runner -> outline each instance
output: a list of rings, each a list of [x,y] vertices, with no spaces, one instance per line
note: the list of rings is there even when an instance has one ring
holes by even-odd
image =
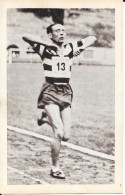
[[[60,168],[59,163],[59,155],[61,147],[61,141],[68,141],[70,137],[71,119],[71,107],[73,95],[73,92],[69,82],[71,75],[72,58],[80,54],[84,49],[93,44],[96,40],[96,36],[90,36],[84,39],[71,43],[64,43],[66,34],[64,26],[60,24],[51,24],[47,29],[47,33],[50,39],[48,43],[39,39],[28,36],[23,36],[23,40],[29,43],[32,47],[35,52],[40,55],[43,64],[45,79],[43,86],[38,99],[38,108],[42,110],[42,115],[38,120],[38,124],[41,125],[45,122],[48,122],[52,126],[53,130],[54,136],[53,140],[51,144],[51,149],[52,165],[50,173],[51,176],[56,178],[65,179],[65,175]],[[43,108],[45,110],[43,113]]]

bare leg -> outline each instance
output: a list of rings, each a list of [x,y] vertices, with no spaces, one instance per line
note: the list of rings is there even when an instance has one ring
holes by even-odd
[[[65,108],[65,109],[61,111],[61,116],[63,123],[64,131],[64,135],[62,139],[64,141],[68,141],[70,137],[70,133],[71,123],[71,109],[72,108],[69,107]]]
[[[51,143],[51,150],[52,164],[53,169],[58,168],[59,168],[58,162],[59,156],[61,145],[61,140],[57,138],[53,138],[53,141]]]
[[[50,104],[52,105],[46,105],[45,108],[47,114],[51,125],[53,129],[54,135],[54,137],[51,144],[51,151],[52,163],[52,167],[54,170],[59,169],[59,165],[58,163],[60,150],[61,146],[61,142],[63,135],[63,125],[60,115],[60,110],[58,105]]]

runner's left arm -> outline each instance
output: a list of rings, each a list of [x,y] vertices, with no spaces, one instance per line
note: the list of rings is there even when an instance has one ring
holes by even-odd
[[[73,50],[73,56],[77,56],[77,55],[81,54],[82,51],[93,44],[94,44],[94,42],[98,39],[94,36],[88,36],[87,38],[83,39],[79,40],[81,41],[77,41],[73,43],[72,42]]]

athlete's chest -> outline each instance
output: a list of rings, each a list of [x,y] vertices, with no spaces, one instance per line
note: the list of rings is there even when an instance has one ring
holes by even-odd
[[[55,51],[48,48],[45,49],[44,53],[43,64],[44,72],[45,76],[50,77],[56,77],[58,76],[60,78],[69,78],[71,77],[71,73],[72,57],[72,48],[68,46],[69,47],[65,47],[62,49]]]
[[[70,44],[66,44],[68,45],[65,45],[61,48],[59,48],[55,49],[55,50],[48,47],[45,47],[42,58],[44,62],[44,59],[50,59],[51,61],[55,61],[56,59],[60,59],[59,58],[64,60],[65,58],[67,61],[68,57],[70,60],[73,56],[73,52],[72,48]]]

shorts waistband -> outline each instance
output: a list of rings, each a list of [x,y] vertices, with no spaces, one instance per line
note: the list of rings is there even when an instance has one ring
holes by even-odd
[[[49,77],[45,77],[46,82],[50,83],[51,84],[55,84],[53,83],[58,84],[68,84],[69,82],[69,78],[57,78]]]

